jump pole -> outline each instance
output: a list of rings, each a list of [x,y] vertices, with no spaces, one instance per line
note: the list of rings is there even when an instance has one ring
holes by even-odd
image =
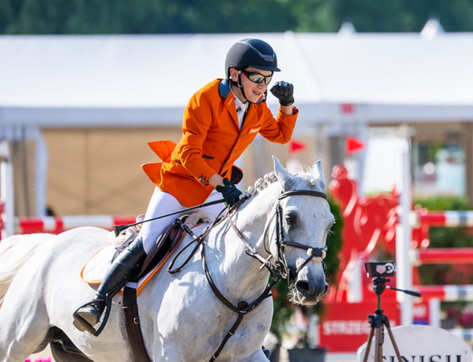
[[[112,230],[115,225],[124,225],[136,222],[136,217],[130,216],[91,215],[89,216],[74,216],[52,217],[31,218],[27,217],[17,218],[15,220],[15,233],[20,234],[25,234],[41,232],[45,233],[58,233],[75,228],[83,226],[92,226]]]
[[[397,224],[396,235],[396,282],[398,288],[406,290],[412,290],[412,268],[409,256],[409,252],[411,241],[411,227],[409,217],[411,213],[411,184],[410,161],[410,153],[408,140],[405,137],[405,143],[401,154],[400,171],[402,176],[401,181],[400,206],[399,210],[400,218],[400,223]],[[413,325],[413,302],[411,296],[401,292],[397,292],[397,300],[401,306],[401,325]]]
[[[473,248],[435,248],[431,249],[417,249],[412,252],[412,258],[413,264],[417,266],[423,264],[458,264],[473,263]]]
[[[414,224],[415,226],[424,225],[440,227],[469,227],[473,226],[473,211],[469,210],[470,211],[433,211],[425,212],[419,211],[413,213]]]

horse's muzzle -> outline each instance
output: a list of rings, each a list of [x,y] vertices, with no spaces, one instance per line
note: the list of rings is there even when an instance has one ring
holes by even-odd
[[[294,288],[296,294],[296,298],[301,305],[314,305],[327,293],[328,289],[328,285],[325,280],[318,282],[311,282],[306,279],[300,279],[295,282]]]

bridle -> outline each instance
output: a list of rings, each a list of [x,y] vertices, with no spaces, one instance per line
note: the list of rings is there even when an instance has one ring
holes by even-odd
[[[201,256],[203,268],[208,282],[216,297],[226,306],[233,311],[238,314],[238,317],[230,330],[224,338],[216,352],[213,355],[209,362],[215,361],[224,347],[228,340],[235,332],[242,320],[244,315],[255,309],[261,302],[272,295],[271,290],[274,285],[281,279],[296,278],[298,273],[311,261],[322,263],[325,272],[325,259],[327,247],[317,248],[295,242],[287,241],[284,237],[282,208],[279,201],[291,196],[310,196],[319,197],[327,200],[327,195],[323,192],[312,190],[283,191],[277,201],[274,212],[266,224],[264,232],[264,241],[269,240],[268,235],[268,231],[273,220],[275,220],[277,253],[278,254],[274,263],[270,261],[274,257],[265,245],[265,249],[270,256],[266,259],[258,253],[256,249],[251,245],[243,234],[236,226],[232,219],[232,217],[238,209],[249,197],[244,197],[238,201],[235,205],[229,208],[227,214],[221,219],[219,219],[220,215],[226,210],[224,209],[215,220],[200,236],[196,236],[185,224],[181,224],[182,228],[195,239],[183,248],[174,258],[171,262],[168,268],[168,272],[172,274],[179,272],[190,260],[197,250],[201,245]],[[213,280],[207,265],[205,254],[205,241],[211,229],[224,220],[227,220],[235,232],[245,245],[247,254],[261,262],[262,265],[260,269],[266,267],[270,273],[272,281],[265,289],[256,300],[251,303],[244,301],[240,301],[235,307],[219,290]],[[286,247],[292,247],[306,250],[308,257],[297,269],[294,273],[290,273],[285,256],[285,251]],[[195,241],[196,245],[191,253],[181,266],[173,268],[174,262],[184,250]]]
[[[278,201],[276,205],[276,242],[278,255],[275,263],[282,274],[281,276],[286,279],[288,278],[293,280],[297,278],[298,273],[311,261],[322,263],[324,271],[326,271],[325,257],[326,257],[327,246],[320,248],[316,248],[303,244],[285,240],[283,228],[283,215],[282,208],[280,204],[280,201],[287,197],[294,196],[313,196],[322,198],[328,201],[327,196],[325,193],[313,190],[301,190],[297,191],[288,191],[284,192],[278,197]],[[292,247],[306,250],[308,258],[292,273],[290,273],[285,256],[285,251],[286,247]]]

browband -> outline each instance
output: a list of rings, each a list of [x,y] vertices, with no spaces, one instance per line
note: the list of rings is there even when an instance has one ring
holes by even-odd
[[[290,196],[304,195],[315,196],[320,197],[326,200],[328,200],[328,199],[327,195],[323,192],[312,190],[297,190],[293,191],[288,191],[281,194],[278,199],[279,200],[283,199]]]

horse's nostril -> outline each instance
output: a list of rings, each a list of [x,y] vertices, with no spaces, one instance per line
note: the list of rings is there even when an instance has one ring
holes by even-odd
[[[311,284],[306,280],[300,280],[295,283],[295,287],[298,292],[302,295],[308,297],[312,296],[317,298],[322,296],[326,294],[328,291],[329,286],[325,283],[322,285],[317,286],[315,285],[311,286]]]
[[[310,291],[310,286],[308,282],[306,281],[297,281],[296,284],[296,289],[301,293],[305,295]]]

